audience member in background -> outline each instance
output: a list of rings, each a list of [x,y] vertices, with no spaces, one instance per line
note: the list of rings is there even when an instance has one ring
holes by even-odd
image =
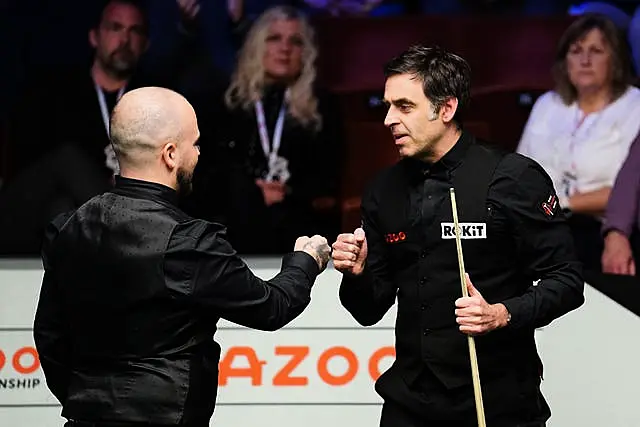
[[[11,164],[14,171],[0,195],[0,232],[3,236],[0,245],[0,254],[7,255],[17,254],[24,255],[38,254],[43,230],[48,221],[58,213],[76,208],[91,197],[108,189],[119,169],[108,138],[108,118],[116,102],[124,92],[138,87],[150,85],[170,87],[177,83],[180,67],[186,62],[177,57],[188,53],[184,47],[190,45],[192,38],[184,28],[191,27],[200,6],[192,0],[177,0],[183,16],[182,32],[184,43],[176,48],[175,56],[164,65],[156,64],[153,72],[139,69],[138,64],[149,43],[146,9],[143,2],[132,0],[108,0],[105,5],[96,24],[89,32],[89,41],[95,50],[91,67],[74,70],[50,70],[41,81],[33,82],[12,118],[9,139]]]
[[[630,149],[629,153],[618,174],[610,196],[603,222],[604,250],[602,256],[602,268],[605,273],[628,275],[636,275],[636,262],[640,253],[640,242],[638,234],[638,227],[640,220],[640,133],[634,141]]]
[[[277,6],[288,6],[293,7],[309,15],[348,16],[383,16],[400,15],[410,12],[418,12],[417,0],[258,0],[226,0],[233,35],[239,49],[252,25],[260,15],[270,8]]]
[[[264,12],[272,7],[285,5],[295,7],[299,0],[226,0],[229,19],[231,23],[231,28],[234,41],[238,50],[241,48],[249,30],[258,17],[262,15]]]
[[[597,13],[605,15],[615,23],[621,31],[626,34],[631,52],[636,75],[640,75],[640,8],[638,0],[624,0],[612,1],[610,0],[606,2],[594,2],[590,1],[577,4],[571,7],[569,11],[570,15],[581,15],[589,13]]]
[[[614,180],[640,127],[640,90],[630,85],[631,75],[630,59],[623,39],[614,24],[604,16],[586,14],[572,23],[560,41],[554,68],[556,89],[541,96],[536,102],[527,123],[517,151],[538,161],[552,178],[563,208],[571,213],[569,222],[573,231],[579,255],[587,270],[599,270],[603,244],[600,219],[604,212]]]
[[[146,85],[172,86],[183,61],[178,61],[178,53],[183,58],[182,45],[170,63],[157,65],[152,69],[139,69],[138,65],[149,44],[147,10],[144,2],[135,0],[108,0],[102,10],[98,20],[89,32],[89,41],[95,53],[89,68],[71,69],[57,69],[49,67],[43,76],[32,83],[23,97],[24,101],[13,118],[14,128],[10,136],[13,163],[20,162],[19,171],[32,164],[40,157],[64,144],[76,144],[103,168],[106,176],[111,177],[117,170],[108,138],[108,118],[115,103],[125,91]],[[191,0],[178,0],[185,20],[191,22],[198,12],[197,5]],[[183,30],[184,40],[191,39]],[[69,126],[68,120],[73,117],[73,126]]]
[[[298,10],[285,6],[268,9],[253,25],[240,52],[238,63],[224,97],[224,105],[218,105],[220,95],[215,93],[192,94],[191,99],[198,114],[201,131],[202,156],[196,172],[193,197],[185,208],[197,216],[220,221],[228,226],[229,238],[235,248],[242,254],[270,254],[287,252],[301,231],[334,237],[338,234],[339,220],[337,201],[341,135],[336,108],[315,88],[317,50],[314,44],[314,31]]]

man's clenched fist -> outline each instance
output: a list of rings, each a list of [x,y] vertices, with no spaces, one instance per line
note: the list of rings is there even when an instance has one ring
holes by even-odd
[[[319,235],[315,235],[310,238],[306,236],[299,237],[295,242],[294,251],[304,251],[313,257],[317,262],[321,273],[325,268],[330,258],[331,250],[326,239]]]
[[[367,255],[367,243],[365,233],[362,228],[358,228],[352,233],[348,233],[340,234],[333,246],[333,257],[334,266],[338,271],[355,275],[361,274],[363,270]]]

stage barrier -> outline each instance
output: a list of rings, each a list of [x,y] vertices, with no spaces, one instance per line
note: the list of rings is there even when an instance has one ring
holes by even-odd
[[[395,307],[375,327],[361,328],[339,303],[338,290],[341,275],[330,266],[317,280],[309,308],[297,319],[282,330],[275,332],[252,331],[221,320],[216,338],[223,348],[220,368],[218,405],[211,425],[219,427],[241,427],[258,425],[268,427],[310,427],[343,426],[374,427],[378,425],[381,401],[373,389],[374,380],[392,364],[393,356]],[[640,419],[637,409],[640,374],[636,368],[640,355],[640,318],[590,286],[586,286],[586,302],[583,307],[549,326],[537,331],[537,341],[545,366],[543,389],[553,411],[548,427],[639,427]],[[0,261],[0,426],[39,427],[63,426],[59,405],[48,390],[35,351],[32,335],[32,324],[42,276],[41,264],[38,260]],[[276,274],[280,264],[280,259],[246,259],[256,275],[266,279]]]

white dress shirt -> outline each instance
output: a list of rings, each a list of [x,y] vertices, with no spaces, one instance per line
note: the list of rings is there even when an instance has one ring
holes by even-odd
[[[556,92],[547,92],[537,100],[530,115],[517,150],[520,153],[537,161],[549,173],[562,204],[566,205],[568,198],[577,192],[584,193],[612,186],[619,170],[626,157],[631,144],[640,130],[640,89],[630,86],[622,96],[599,112],[589,114],[582,120],[584,115],[575,102],[566,106]]]

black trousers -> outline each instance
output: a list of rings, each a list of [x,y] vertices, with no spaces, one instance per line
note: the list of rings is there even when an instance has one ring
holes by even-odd
[[[424,368],[415,382],[407,384],[401,371],[392,367],[380,377],[376,383],[376,391],[385,400],[381,416],[380,427],[478,427],[472,385],[451,389],[447,389],[428,368]],[[535,365],[506,370],[500,376],[486,375],[481,382],[486,421],[488,427],[544,427],[551,414],[549,407],[540,390],[541,379]]]
[[[385,402],[382,409],[380,423],[380,427],[477,427],[477,421],[471,421],[467,423],[457,421],[453,422],[425,421],[407,411],[406,409],[393,402]],[[523,421],[504,419],[486,419],[486,425],[489,427],[545,427],[547,423],[538,421]]]

